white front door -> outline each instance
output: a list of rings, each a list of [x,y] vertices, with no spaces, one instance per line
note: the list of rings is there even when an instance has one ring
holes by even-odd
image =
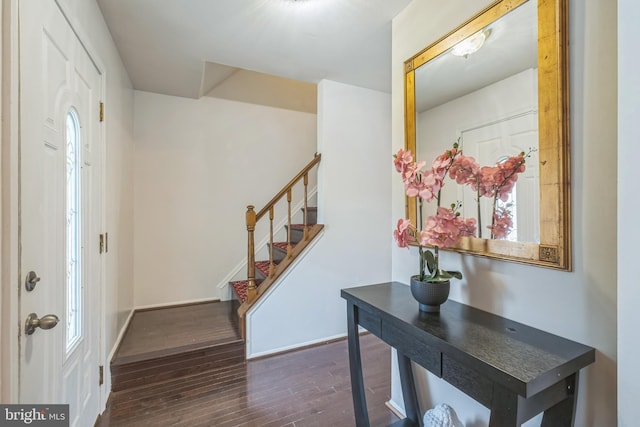
[[[536,110],[531,111],[510,117],[469,130],[462,131],[461,142],[464,153],[475,158],[481,166],[493,166],[510,156],[514,156],[522,152],[531,154],[526,160],[526,170],[518,179],[517,184],[511,195],[511,199],[514,228],[506,239],[522,242],[532,242],[539,243],[539,180],[538,155],[537,151],[529,151],[538,146],[538,117]],[[482,237],[487,239],[490,235],[490,231],[485,227],[491,225],[493,205],[493,200],[485,197],[480,202],[482,222]],[[464,216],[470,216],[477,217],[477,196],[470,188],[464,188],[463,202]]]
[[[100,387],[99,383],[101,312],[101,261],[98,236],[102,227],[102,145],[99,112],[102,76],[54,0],[24,0],[19,2],[20,52],[20,265],[21,274],[20,309],[26,325],[20,333],[20,403],[37,404],[65,403],[70,405],[70,426],[92,426],[100,410]],[[26,320],[30,315],[34,327],[28,330]],[[30,276],[35,287],[26,284]]]

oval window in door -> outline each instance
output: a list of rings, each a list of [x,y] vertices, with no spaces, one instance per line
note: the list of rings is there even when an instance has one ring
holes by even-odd
[[[69,353],[82,335],[82,317],[81,308],[82,290],[81,235],[82,229],[81,206],[81,161],[80,157],[81,149],[79,117],[76,110],[72,108],[68,112],[66,118],[66,265],[66,335],[66,349]]]

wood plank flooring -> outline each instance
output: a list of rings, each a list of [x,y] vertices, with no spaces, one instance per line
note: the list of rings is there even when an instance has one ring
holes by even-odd
[[[135,313],[111,365],[112,391],[119,391],[190,375],[212,369],[216,369],[244,362],[245,345],[238,332],[237,303],[227,301],[196,304],[141,311]]]
[[[195,374],[112,393],[107,409],[99,421],[98,426],[187,426],[312,427],[346,427],[354,425],[346,339],[336,342],[239,364],[204,370]],[[361,339],[361,350],[368,407],[372,427],[385,426],[399,420],[384,406],[390,395],[390,347],[372,335],[363,335]]]

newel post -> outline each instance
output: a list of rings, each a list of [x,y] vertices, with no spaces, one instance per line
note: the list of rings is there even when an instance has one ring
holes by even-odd
[[[304,207],[303,234],[303,238],[306,242],[309,240],[308,229],[308,173],[305,173],[303,181],[304,187]]]
[[[255,276],[255,256],[254,233],[256,222],[256,215],[253,205],[247,206],[246,219],[246,223],[248,234],[248,248],[247,257],[248,261],[247,272],[247,280],[248,284],[247,293],[247,301],[251,302],[256,298],[257,290]]]

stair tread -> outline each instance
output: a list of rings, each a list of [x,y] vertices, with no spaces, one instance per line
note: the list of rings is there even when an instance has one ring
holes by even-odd
[[[285,251],[287,250],[288,243],[286,242],[274,242],[273,245],[275,247]],[[296,245],[292,241],[291,245],[294,246]]]
[[[229,282],[235,292],[234,292],[238,300],[242,303],[246,302],[247,298],[248,284],[248,280],[238,280]],[[269,278],[269,270],[270,264],[268,260],[263,261],[255,261],[256,268],[268,278]],[[289,243],[285,241],[283,242],[273,242],[272,246],[279,251],[287,253]],[[291,224],[292,228],[304,229],[304,224]],[[315,227],[323,227],[319,224],[308,224],[306,228],[311,229]],[[259,287],[262,281],[256,276],[256,286]],[[297,242],[291,242],[291,246],[292,248],[296,246]],[[280,260],[274,260],[274,264],[278,264]]]
[[[246,280],[241,280],[239,281],[234,281],[230,282],[239,300],[243,303],[246,301],[247,297],[248,281]]]
[[[270,262],[268,261],[256,261],[255,264],[257,269],[261,271],[265,276],[269,275],[270,266]]]

